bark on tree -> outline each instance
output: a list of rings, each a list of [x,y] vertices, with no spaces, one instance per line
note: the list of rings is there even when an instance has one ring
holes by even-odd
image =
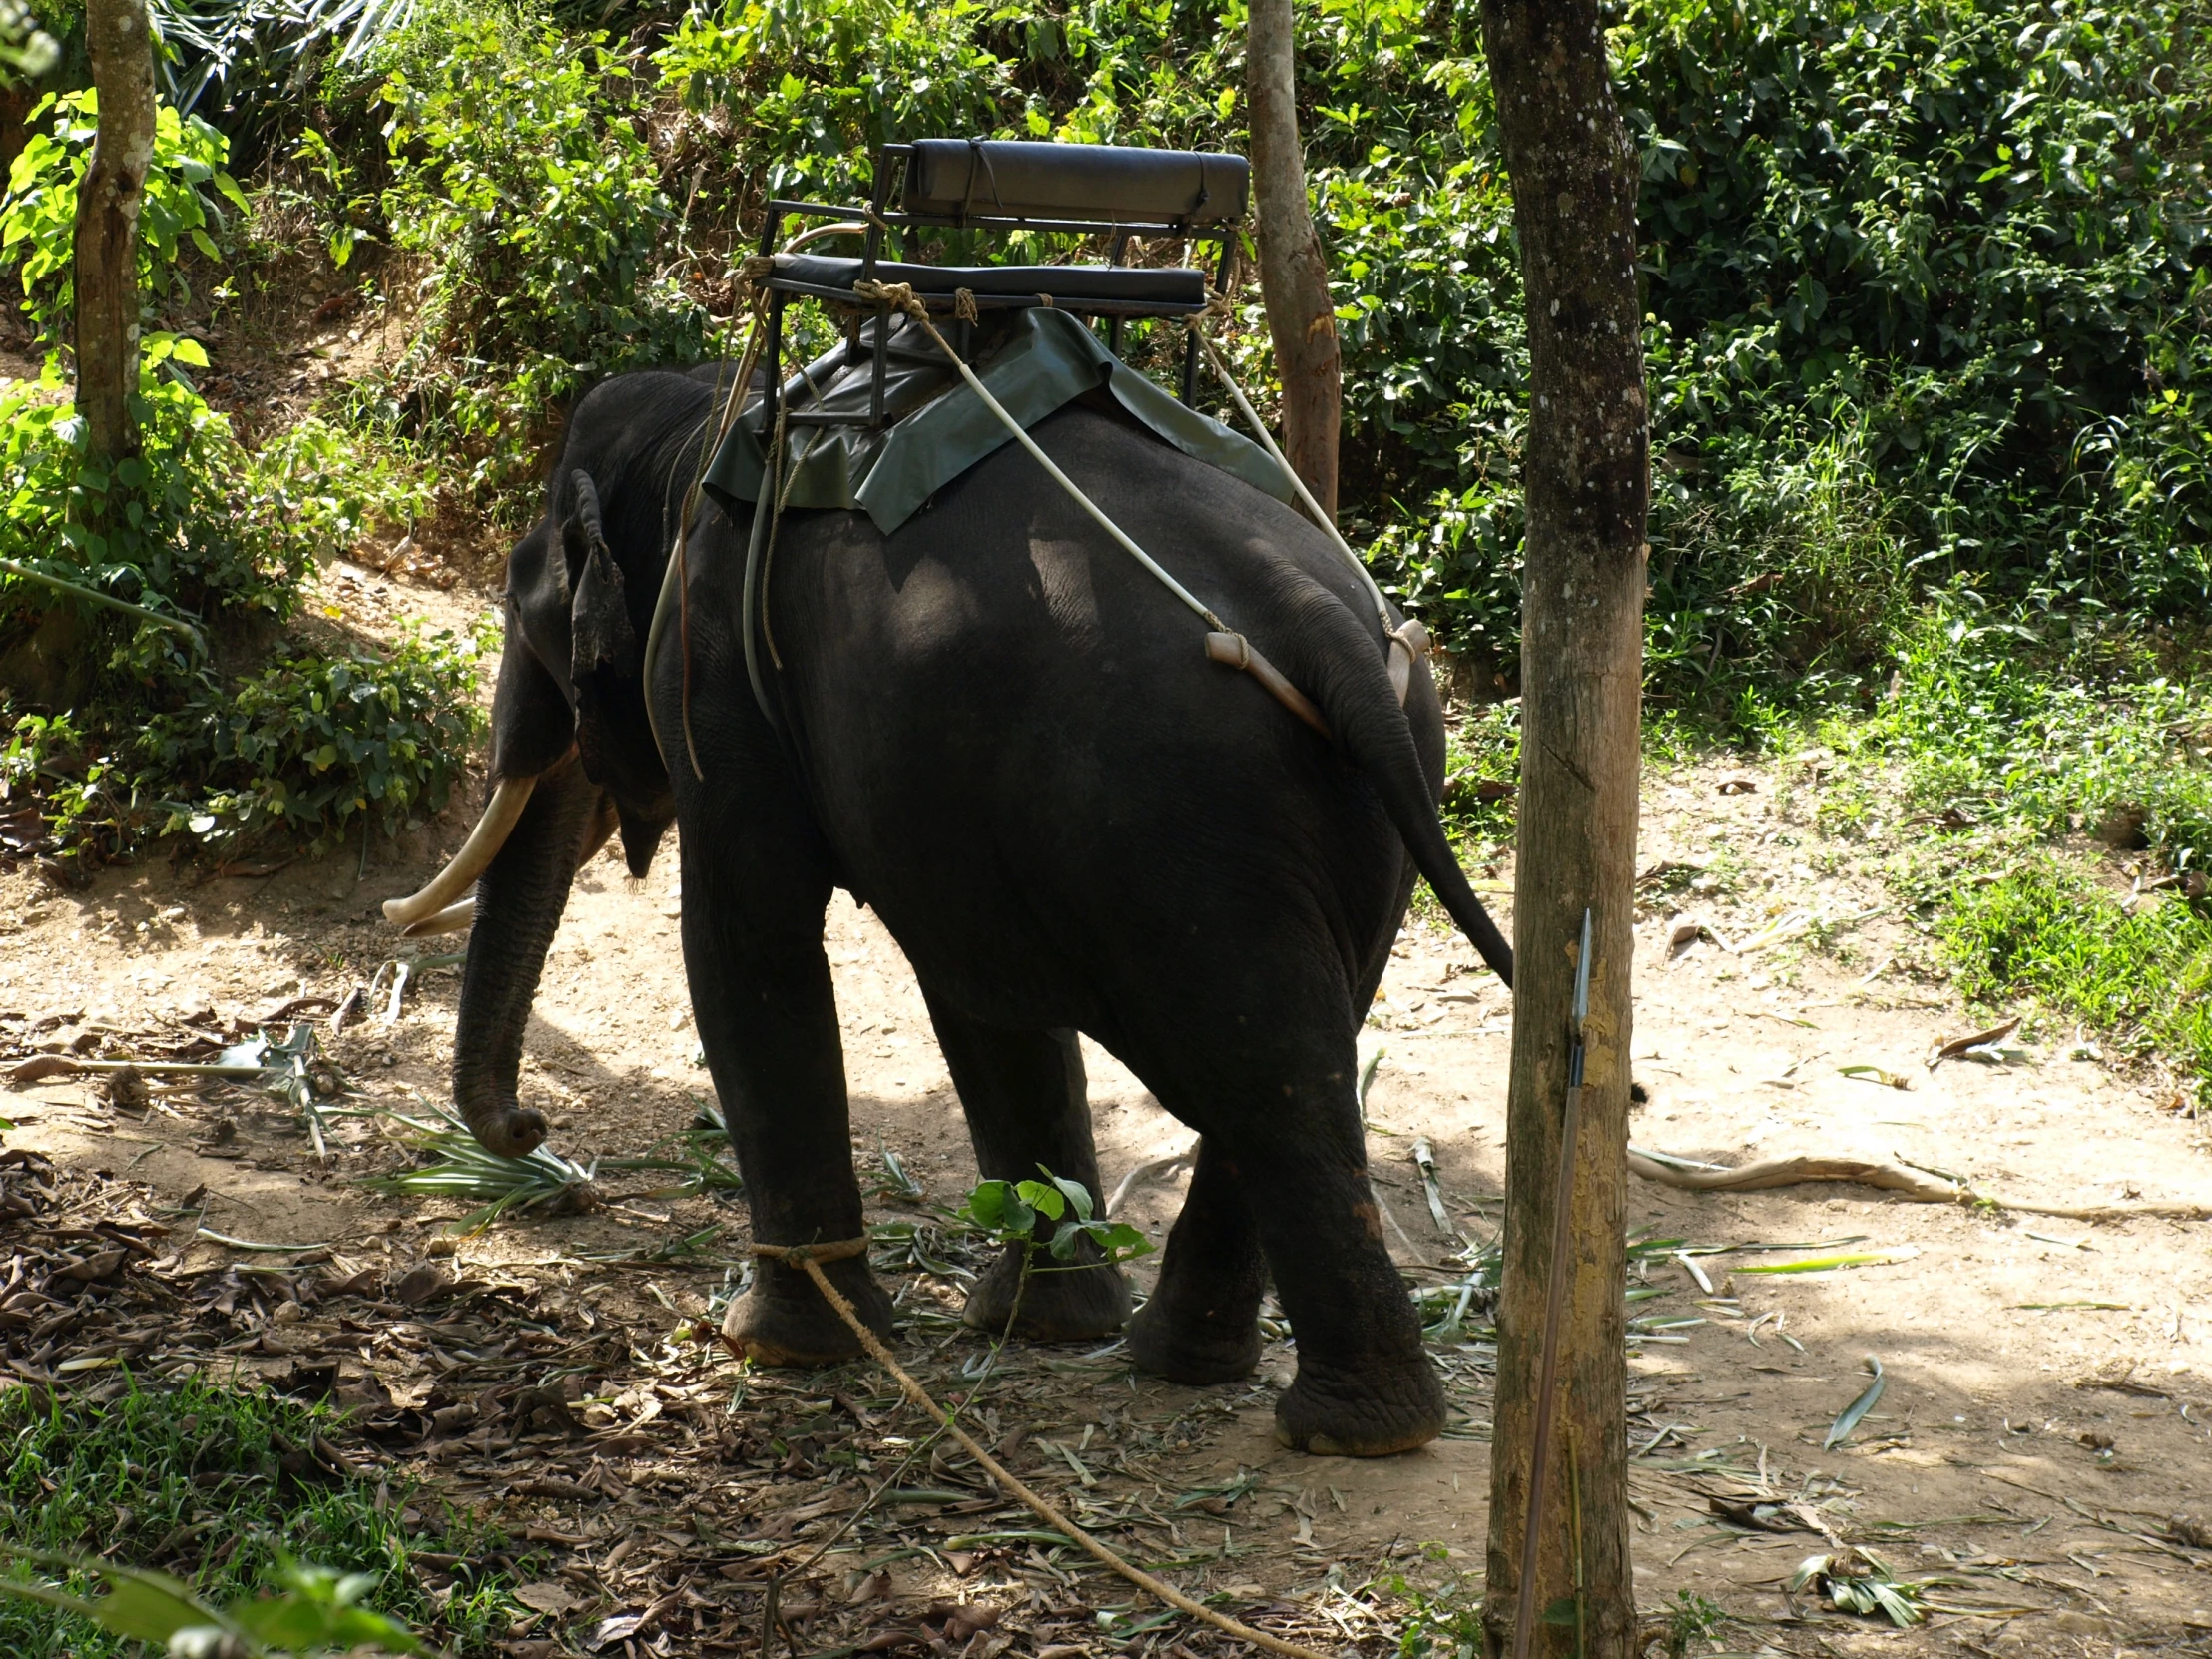
[[[152,40],[146,0],[89,0],[86,17],[87,40],[98,101],[98,128],[90,164],[80,186],[75,229],[73,278],[78,411],[86,419],[89,455],[113,461],[136,452],[138,437],[128,401],[137,388],[139,316],[137,227],[157,131]]]
[[[1297,118],[1292,0],[1252,0],[1249,17],[1247,64],[1250,134],[1263,293],[1282,390],[1283,447],[1288,460],[1332,520],[1336,513],[1341,414],[1341,355],[1329,285],[1327,260],[1310,213]]]
[[[1530,1651],[1594,1659],[1626,1659],[1637,1650],[1626,1486],[1624,1242],[1634,856],[1636,840],[1648,438],[1635,264],[1636,157],[1612,95],[1596,0],[1482,0],[1482,25],[1520,243],[1531,357],[1531,415],[1524,470],[1526,517],[1522,668],[1522,758],[1515,901],[1516,1001],[1509,1092],[1507,1197],[1484,1625],[1490,1654],[1509,1653],[1529,1493],[1537,1378],[1551,1251],[1577,937],[1585,905],[1594,912],[1590,996],[1554,1425],[1534,1596],[1536,1612],[1574,1610],[1580,1622],[1538,1624]]]

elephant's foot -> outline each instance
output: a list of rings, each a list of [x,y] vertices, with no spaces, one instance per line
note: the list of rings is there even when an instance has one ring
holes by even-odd
[[[849,1361],[863,1352],[859,1338],[827,1302],[802,1270],[763,1260],[753,1286],[730,1306],[721,1330],[724,1341],[737,1354],[765,1367],[811,1368]],[[890,1300],[872,1278],[863,1259],[827,1264],[824,1270],[870,1330],[887,1342],[893,1334]]]
[[[1078,1246],[1078,1260],[1090,1255],[1092,1263],[1067,1270],[1040,1251],[1023,1290],[1021,1286],[1021,1246],[1007,1246],[970,1292],[962,1315],[966,1326],[994,1334],[1006,1332],[1009,1316],[1014,1315],[1013,1336],[1032,1341],[1057,1342],[1091,1340],[1120,1331],[1129,1319],[1131,1299],[1127,1282],[1119,1270],[1097,1260],[1096,1250],[1085,1241]],[[1018,1312],[1014,1306],[1017,1290],[1020,1294]]]
[[[1195,1306],[1177,1294],[1169,1277],[1164,1275],[1161,1287],[1130,1322],[1128,1349],[1138,1369],[1182,1384],[1203,1385],[1234,1381],[1252,1374],[1258,1363],[1261,1347],[1256,1295],[1248,1306],[1229,1308]]]
[[[1336,1368],[1302,1355],[1296,1380],[1276,1403],[1276,1438],[1291,1449],[1322,1455],[1381,1456],[1411,1450],[1437,1437],[1445,1423],[1445,1400],[1435,1370],[1425,1356],[1416,1352],[1406,1360],[1373,1363],[1359,1370]]]

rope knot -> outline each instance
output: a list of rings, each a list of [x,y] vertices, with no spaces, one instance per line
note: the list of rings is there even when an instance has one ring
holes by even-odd
[[[754,287],[766,279],[774,273],[774,256],[756,254],[745,257],[739,264],[737,271],[737,279],[743,286]]]
[[[955,316],[957,320],[967,323],[979,322],[979,312],[973,290],[962,287],[955,290]]]
[[[887,283],[869,280],[857,280],[853,285],[853,294],[861,299],[888,305],[918,319],[926,319],[926,307],[909,283]]]

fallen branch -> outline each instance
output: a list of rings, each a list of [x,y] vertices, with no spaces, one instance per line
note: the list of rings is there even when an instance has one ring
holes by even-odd
[[[1130,1563],[1065,1516],[1057,1507],[1011,1474],[935,1402],[923,1386],[902,1368],[878,1336],[859,1320],[850,1302],[831,1284],[820,1263],[858,1254],[849,1240],[821,1245],[782,1247],[757,1243],[752,1247],[758,1255],[802,1268],[840,1319],[852,1330],[868,1354],[891,1374],[909,1400],[943,1423],[959,1444],[1001,1488],[1015,1496],[1049,1524],[1110,1569],[1163,1602],[1235,1638],[1291,1659],[1328,1659],[1316,1650],[1279,1638],[1212,1609]]]
[[[2212,1203],[2133,1203],[2080,1206],[2044,1205],[1981,1192],[1965,1183],[1938,1179],[1900,1163],[1799,1155],[1732,1167],[1704,1163],[1630,1146],[1628,1152],[1629,1169],[1640,1177],[1665,1186],[1692,1191],[1752,1191],[1823,1182],[1852,1183],[1894,1192],[1912,1202],[1989,1206],[2024,1214],[2090,1221],[2143,1217],[2194,1220],[2212,1219]]]

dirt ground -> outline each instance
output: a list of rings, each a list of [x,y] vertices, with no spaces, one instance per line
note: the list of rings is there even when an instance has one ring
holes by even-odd
[[[1694,1591],[1735,1617],[1712,1642],[1734,1653],[2212,1654],[2212,1227],[2150,1217],[2098,1223],[1909,1202],[1855,1185],[1696,1195],[1632,1179],[1631,1221],[1645,1236],[1743,1250],[1643,1262],[1631,1370],[1638,1601],[1652,1610]],[[161,1089],[145,1110],[109,1103],[97,1078],[65,1075],[0,1096],[6,1146],[50,1156],[76,1209],[122,1204],[150,1230],[182,1324],[94,1319],[0,1362],[33,1382],[125,1359],[156,1374],[213,1353],[283,1383],[312,1360],[364,1425],[365,1451],[504,1523],[528,1585],[509,1651],[752,1652],[766,1573],[799,1565],[911,1446],[917,1420],[864,1365],[823,1377],[749,1372],[706,1337],[742,1270],[743,1202],[639,1195],[587,1214],[515,1215],[456,1243],[445,1229],[470,1203],[369,1192],[355,1178],[404,1163],[385,1118],[334,1117],[324,1160],[284,1105],[224,1085]],[[2167,1110],[2167,1089],[2034,1020],[1993,1053],[1926,1065],[1933,1048],[1977,1026],[1875,877],[1814,832],[1808,769],[1705,764],[1647,775],[1635,1037],[1637,1146],[1724,1164],[1797,1153],[1901,1160],[1969,1177],[1980,1191],[2055,1205],[2212,1200],[2203,1128]],[[1278,1341],[1249,1385],[1189,1390],[1134,1375],[1116,1349],[1013,1348],[978,1386],[983,1340],[958,1328],[950,1250],[888,1182],[870,1220],[920,1230],[899,1275],[906,1353],[931,1387],[964,1393],[1005,1455],[1125,1547],[1243,1614],[1331,1647],[1381,1651],[1403,1604],[1366,1589],[1381,1576],[1478,1570],[1487,1517],[1488,1348],[1440,1344],[1457,1417],[1447,1437],[1412,1455],[1362,1462],[1294,1457],[1271,1440],[1271,1401],[1295,1363]],[[414,887],[467,830],[473,799],[410,840],[229,877],[150,861],[59,891],[27,864],[0,877],[0,1032],[14,1052],[142,1052],[155,1035],[247,1028],[297,997],[341,998],[388,959],[456,947],[393,938],[375,906]],[[1211,1635],[1145,1628],[1150,1609],[1061,1549],[939,1448],[830,1558],[781,1592],[802,1650],[889,1650],[903,1634],[1052,1659],[1098,1650],[1216,1652]],[[606,854],[579,878],[530,1024],[523,1096],[549,1110],[559,1151],[585,1164],[684,1130],[710,1095],[681,977],[673,849],[637,884]],[[1442,1286],[1498,1228],[1510,1004],[1462,940],[1414,919],[1369,1023],[1384,1054],[1369,1102],[1373,1164],[1404,1266]],[[890,1152],[936,1203],[955,1204],[976,1176],[947,1078],[906,963],[874,918],[839,897],[828,922],[851,1084],[854,1156],[872,1179]],[[375,1005],[321,1047],[357,1085],[350,1106],[415,1113],[443,1098],[459,978],[428,966],[389,1024]],[[1784,1587],[1827,1534],[1872,1549],[1900,1580],[1927,1581],[1928,1622],[1903,1632]],[[1184,1148],[1192,1138],[1095,1046],[1087,1055],[1105,1181]],[[324,581],[370,632],[411,614],[461,626],[487,601],[337,566]],[[1881,1400],[1845,1444],[1823,1449],[1830,1426],[1867,1384],[1870,1355],[1887,1377]],[[1162,1235],[1180,1197],[1177,1176],[1133,1192],[1126,1216]],[[1884,1260],[1824,1274],[1750,1272],[1818,1253],[1827,1244]],[[1411,1150],[1433,1146],[1450,1234],[1436,1226]],[[250,1253],[192,1235],[190,1219],[233,1238],[318,1249]],[[1756,949],[1758,935],[1804,910],[1822,926]],[[1006,1611],[982,1632],[945,1610],[960,1601]],[[1716,936],[1670,947],[1686,917]]]

